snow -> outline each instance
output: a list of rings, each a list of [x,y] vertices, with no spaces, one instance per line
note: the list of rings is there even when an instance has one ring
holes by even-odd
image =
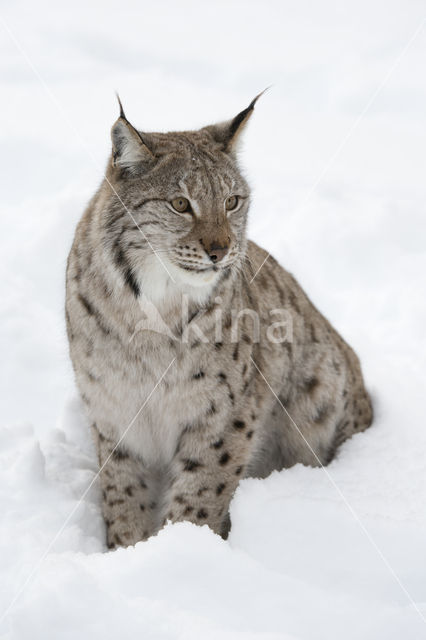
[[[426,444],[424,393],[426,307],[424,277],[426,271],[424,150],[426,145],[425,29],[416,31],[424,18],[423,2],[295,2],[265,1],[197,3],[193,1],[56,3],[42,0],[1,5],[0,82],[3,90],[0,169],[2,177],[0,255],[1,366],[0,489],[0,637],[4,640],[97,638],[290,640],[415,639],[426,637],[426,510]],[[65,263],[74,228],[88,199],[99,183],[109,148],[109,129],[118,112],[113,91],[119,89],[129,119],[143,129],[191,128],[230,117],[246,106],[259,91],[272,82],[273,86],[260,100],[245,139],[242,161],[254,191],[249,233],[295,274],[313,300],[358,351],[375,404],[375,426],[345,444],[327,470],[297,466],[263,480],[242,481],[231,506],[233,526],[228,542],[192,524],[168,525],[157,537],[128,549],[106,553],[95,457],[68,358],[63,316]]]

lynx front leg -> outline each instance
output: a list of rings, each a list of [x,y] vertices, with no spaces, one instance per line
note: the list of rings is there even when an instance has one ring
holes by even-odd
[[[107,542],[108,548],[112,549],[118,546],[129,546],[146,539],[155,532],[154,513],[155,505],[150,497],[151,493],[140,462],[115,446],[113,441],[104,437],[95,426],[93,430],[101,469],[100,476],[103,498],[102,510],[107,529]]]
[[[174,463],[175,480],[171,487],[168,501],[169,509],[165,516],[165,520],[177,521],[188,520],[200,525],[208,524],[213,531],[225,538],[229,531],[229,503],[241,478],[242,478],[249,459],[250,443],[253,432],[244,420],[234,420],[230,427],[212,441],[202,442],[202,434],[188,433],[182,441],[178,456]],[[198,439],[198,447],[193,446]]]

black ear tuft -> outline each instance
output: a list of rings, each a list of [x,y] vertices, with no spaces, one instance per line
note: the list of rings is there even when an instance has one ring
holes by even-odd
[[[205,128],[212,136],[216,141],[222,144],[225,151],[230,152],[235,151],[239,137],[253,112],[257,100],[270,88],[268,87],[256,96],[251,102],[249,106],[232,119],[228,121],[214,125],[209,126]]]
[[[141,163],[154,160],[154,155],[145,142],[141,134],[127,119],[120,99],[118,93],[116,94],[120,109],[120,113],[119,117],[111,129],[112,148],[112,165],[124,168],[131,168]]]
[[[118,116],[124,119],[127,120],[126,116],[125,115],[123,107],[119,96],[118,92],[116,92],[116,96],[119,104],[120,112],[120,116]]]
[[[258,100],[270,87],[267,87],[254,98],[248,107],[239,113],[231,122],[229,130],[230,139],[232,139],[237,133],[240,127],[246,123],[254,110],[255,105]]]

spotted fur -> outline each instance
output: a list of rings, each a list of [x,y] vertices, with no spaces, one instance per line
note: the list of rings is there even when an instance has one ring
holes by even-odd
[[[231,121],[192,132],[164,133],[138,133],[122,113],[112,129],[113,147],[105,178],[78,225],[67,266],[66,319],[70,348],[77,384],[91,420],[99,457],[108,547],[133,544],[156,533],[168,521],[188,520],[207,525],[225,537],[229,529],[228,503],[241,479],[249,476],[264,477],[272,471],[301,462],[308,465],[328,464],[343,440],[371,425],[372,411],[356,355],[309,300],[292,276],[261,248],[246,239],[246,224],[251,192],[236,163],[236,141],[253,111],[254,103]],[[274,343],[268,333],[275,309],[285,309],[292,321],[292,338]],[[167,331],[141,324],[147,302],[157,310]],[[170,203],[177,197],[187,198],[191,211],[178,214]],[[238,208],[228,212],[223,203],[231,195],[239,196]],[[258,335],[253,317],[247,310],[259,315]],[[217,314],[221,315],[221,334],[217,332]],[[220,248],[220,260],[211,257]],[[237,338],[233,329],[238,318]]]

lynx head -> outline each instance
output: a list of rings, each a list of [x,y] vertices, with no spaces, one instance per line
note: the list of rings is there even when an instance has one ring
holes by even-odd
[[[235,272],[242,263],[246,249],[246,226],[250,195],[249,188],[237,165],[236,150],[240,136],[253,111],[258,95],[250,105],[231,120],[194,131],[163,133],[147,133],[138,131],[127,119],[120,102],[120,115],[112,128],[112,154],[107,172],[106,201],[103,208],[102,221],[104,242],[122,276],[137,297],[141,289],[149,297],[157,300],[177,288],[203,298],[220,279]]]

